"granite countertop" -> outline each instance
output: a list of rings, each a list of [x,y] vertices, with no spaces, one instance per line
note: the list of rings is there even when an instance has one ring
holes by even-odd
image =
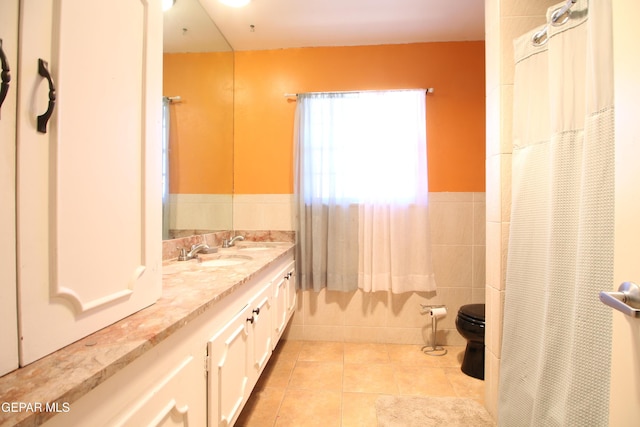
[[[60,408],[67,404],[72,410],[74,402],[159,343],[232,293],[274,262],[292,253],[294,244],[281,242],[238,242],[234,248],[222,249],[213,254],[202,255],[197,259],[180,262],[174,260],[163,263],[163,292],[161,298],[154,304],[41,359],[0,378],[0,427],[17,426],[38,426],[56,413],[34,411],[29,408],[19,411],[8,405],[21,403],[34,405],[58,402]],[[207,266],[212,262],[224,265]]]

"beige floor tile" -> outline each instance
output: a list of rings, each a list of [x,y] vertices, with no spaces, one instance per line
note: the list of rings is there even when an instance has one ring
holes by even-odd
[[[344,343],[344,364],[361,363],[390,363],[389,355],[386,344],[364,343]]]
[[[268,388],[261,390],[255,390],[242,411],[234,427],[266,427],[273,426],[276,420],[285,392],[285,388]]]
[[[274,387],[285,388],[288,386],[296,361],[287,359],[279,360],[274,360],[272,357],[269,361],[258,381],[255,388],[262,389],[268,387]]]
[[[344,343],[340,342],[309,341],[305,341],[300,351],[298,358],[299,361],[331,362],[338,362],[342,363],[344,359]]]
[[[398,389],[394,377],[394,367],[390,364],[344,364],[344,382],[343,391],[348,392],[374,393],[389,394],[398,394]]]
[[[465,348],[464,346],[444,346],[446,353],[443,355],[434,355],[427,353],[426,354],[422,348],[421,352],[430,358],[428,365],[431,366],[444,368],[447,367],[460,367],[464,354]],[[435,354],[442,354],[442,351],[436,351]]]
[[[342,391],[343,373],[343,364],[339,363],[311,362],[298,361],[294,368],[289,385],[289,389],[325,390],[329,390]]]
[[[376,415],[375,402],[380,394],[362,393],[351,393],[345,392],[342,397],[342,427],[371,427],[377,425],[377,419]]]
[[[468,376],[461,371],[459,367],[455,368],[444,368],[445,373],[457,396],[462,397],[467,397],[475,399],[479,402],[484,405],[485,385],[485,381]]]
[[[453,396],[474,398],[484,405],[485,383],[462,373],[460,368],[465,346],[445,346],[448,351],[446,356],[430,356],[423,353],[420,345],[296,341],[286,340],[278,345],[237,423],[236,427],[315,427],[365,427],[376,426],[375,401],[379,395]]]
[[[297,390],[289,389],[285,394],[280,410],[276,419],[275,427],[340,427],[341,421],[342,392],[338,391],[314,390]]]
[[[438,358],[439,366],[444,368],[445,367],[460,367],[464,354],[465,346],[446,346],[443,348],[447,349],[447,354],[441,357],[433,356]]]
[[[415,366],[395,365],[395,376],[399,390],[399,394],[404,395],[427,396],[457,396],[445,373],[444,368],[438,368]]]
[[[465,346],[443,346],[446,352],[443,356],[441,350],[434,353],[439,355],[428,354],[424,351],[426,346],[420,345],[387,344],[390,359],[392,363],[417,365],[437,367],[451,367],[460,366],[463,358]],[[428,349],[432,347],[426,347]]]
[[[304,344],[304,341],[285,340],[281,340],[275,348],[271,357],[277,360],[297,360],[300,352]]]
[[[391,363],[396,364],[400,364],[414,366],[419,366],[440,367],[441,361],[439,356],[431,356],[424,353],[421,345],[388,344],[387,346]]]

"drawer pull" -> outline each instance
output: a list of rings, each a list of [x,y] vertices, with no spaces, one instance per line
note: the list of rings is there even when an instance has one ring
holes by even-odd
[[[0,109],[5,99],[9,89],[9,83],[11,79],[10,73],[10,69],[7,58],[4,51],[2,47],[2,39],[0,39],[0,63],[1,67],[0,80]]]
[[[47,124],[50,118],[53,113],[55,107],[56,95],[56,90],[52,79],[49,71],[47,62],[39,58],[39,65],[38,69],[39,75],[47,79],[49,88],[49,96],[48,107],[45,113],[37,117],[37,131],[41,133],[47,133]]]

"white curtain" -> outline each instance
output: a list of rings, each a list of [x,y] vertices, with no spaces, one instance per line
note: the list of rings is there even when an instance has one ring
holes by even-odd
[[[436,290],[431,261],[428,210],[425,90],[348,93],[303,94],[298,96],[295,133],[296,161],[295,183],[297,199],[299,283],[302,289],[351,291],[360,288],[366,291],[391,291],[395,293]]]
[[[549,25],[545,42],[538,46],[532,40],[535,30],[515,40],[515,54],[512,195],[512,206],[506,280],[498,408],[500,426],[607,426],[610,358],[611,310],[599,302],[598,291],[611,288],[613,277],[613,242],[614,148],[612,58],[610,0],[578,0],[571,10],[568,21],[560,25]],[[549,9],[548,22],[552,14],[563,3]]]

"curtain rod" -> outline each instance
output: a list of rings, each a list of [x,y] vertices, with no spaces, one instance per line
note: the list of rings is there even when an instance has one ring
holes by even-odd
[[[378,92],[384,90],[364,90],[360,91],[340,91],[318,92],[312,92],[290,93],[285,93],[283,97],[296,97],[302,94],[347,94],[351,93],[372,92]],[[420,88],[412,89],[391,89],[388,91],[394,90],[398,91],[419,90],[424,90],[426,94],[434,93],[434,87],[424,89]]]
[[[163,98],[165,98],[170,102],[181,102],[181,96],[166,96]]]

